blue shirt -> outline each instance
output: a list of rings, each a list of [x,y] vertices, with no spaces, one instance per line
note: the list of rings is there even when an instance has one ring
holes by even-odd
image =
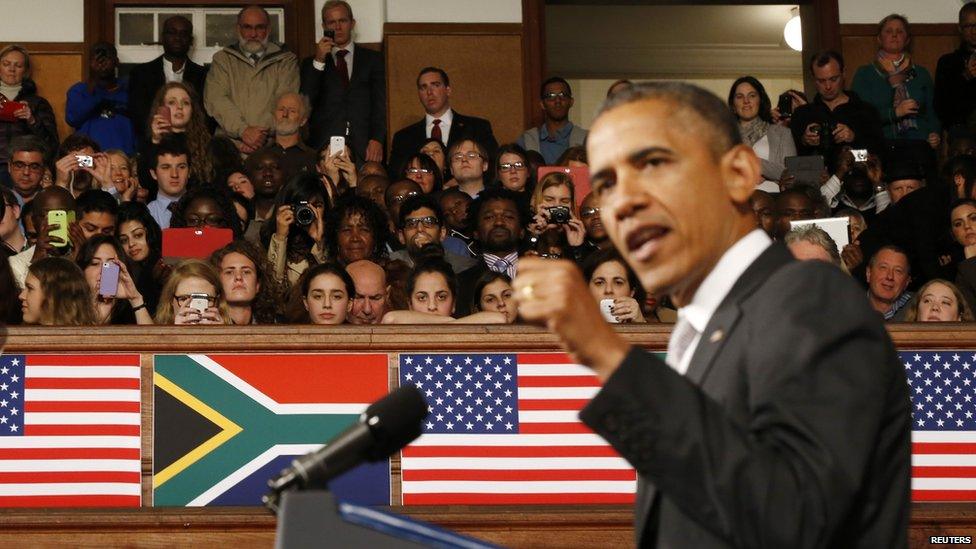
[[[133,127],[127,113],[128,93],[128,81],[119,79],[117,89],[111,92],[98,86],[89,94],[87,82],[76,83],[67,91],[66,112],[66,121],[80,133],[88,136],[100,145],[102,150],[119,149],[131,156],[136,150]]]
[[[570,146],[570,135],[574,127],[573,122],[567,122],[564,126],[553,135],[550,135],[546,123],[539,127],[540,151],[547,165],[555,165],[560,157]],[[520,146],[525,147],[524,139],[520,137],[518,141]]]

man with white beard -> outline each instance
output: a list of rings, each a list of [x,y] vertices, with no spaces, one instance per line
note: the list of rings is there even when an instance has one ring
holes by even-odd
[[[296,55],[270,40],[270,16],[262,7],[252,5],[242,9],[237,16],[238,43],[227,46],[215,54],[205,85],[204,101],[207,111],[219,123],[218,135],[224,135],[232,139],[243,154],[249,154],[267,144],[274,120],[273,114],[277,98],[288,92],[297,92],[299,88],[299,75]]]
[[[307,125],[309,119],[310,107],[309,99],[305,96],[297,93],[287,92],[278,98],[274,112],[274,142],[269,146],[280,154],[280,165],[285,174],[286,181],[303,172],[310,172],[314,173],[316,160],[316,151],[304,142],[302,129]]]

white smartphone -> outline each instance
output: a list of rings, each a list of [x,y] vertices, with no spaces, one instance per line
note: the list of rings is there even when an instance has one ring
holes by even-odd
[[[209,302],[209,296],[204,293],[190,293],[191,300],[190,298],[189,308],[198,310],[201,314],[208,308]]]
[[[339,155],[343,153],[345,148],[345,136],[332,136],[330,140],[330,156],[335,156]]]
[[[600,309],[603,316],[605,320],[609,323],[619,323],[619,320],[614,316],[612,311],[614,302],[614,299],[610,298],[600,300]]]

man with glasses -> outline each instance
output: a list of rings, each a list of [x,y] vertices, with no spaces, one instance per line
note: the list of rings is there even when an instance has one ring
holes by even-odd
[[[443,242],[447,236],[447,231],[442,224],[443,214],[436,200],[429,195],[416,195],[405,200],[399,210],[397,234],[399,240],[406,248],[391,254],[391,259],[399,259],[411,267],[432,255],[441,256],[452,268],[455,273],[459,273],[475,265],[477,262],[474,257],[458,255],[444,249]]]
[[[853,91],[845,90],[844,61],[840,53],[830,50],[814,54],[810,61],[809,67],[814,78],[818,93],[811,102],[796,109],[791,122],[791,130],[800,155],[822,154],[829,162],[836,157],[845,144],[853,149],[867,149],[879,155],[883,150],[883,138],[881,120],[875,108],[859,98]]]
[[[943,127],[948,131],[957,126],[964,126],[973,124],[972,116],[976,108],[976,2],[969,1],[959,9],[958,20],[961,43],[958,49],[940,57],[937,66],[934,85],[934,107]]]
[[[518,144],[527,150],[537,151],[542,155],[547,165],[555,165],[560,156],[570,147],[584,145],[587,134],[587,130],[572,123],[568,118],[570,110],[574,103],[571,88],[567,81],[560,77],[551,77],[542,84],[540,96],[540,101],[544,114],[544,122],[541,126],[527,129],[518,140]]]
[[[451,89],[449,77],[444,70],[436,67],[426,67],[420,71],[417,80],[417,89],[420,102],[426,113],[424,118],[397,131],[393,138],[390,160],[391,173],[397,171],[410,156],[418,151],[428,138],[436,138],[448,147],[461,139],[467,138],[479,142],[486,151],[485,158],[490,158],[498,147],[497,140],[493,134],[490,122],[485,119],[463,115],[454,111],[450,105]]]
[[[17,205],[21,207],[34,198],[41,188],[41,183],[44,173],[47,150],[46,146],[39,138],[32,136],[18,136],[13,139],[9,146],[9,157],[8,170],[12,183]]]
[[[451,171],[459,189],[473,198],[477,197],[479,193],[485,189],[485,177],[488,167],[488,158],[487,151],[478,141],[468,139],[453,143],[448,150],[448,157],[451,167]]]

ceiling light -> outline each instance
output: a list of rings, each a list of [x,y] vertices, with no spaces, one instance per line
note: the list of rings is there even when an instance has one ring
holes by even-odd
[[[784,30],[784,38],[788,46],[795,51],[802,51],[802,33],[801,20],[798,14],[794,14],[785,25]]]

